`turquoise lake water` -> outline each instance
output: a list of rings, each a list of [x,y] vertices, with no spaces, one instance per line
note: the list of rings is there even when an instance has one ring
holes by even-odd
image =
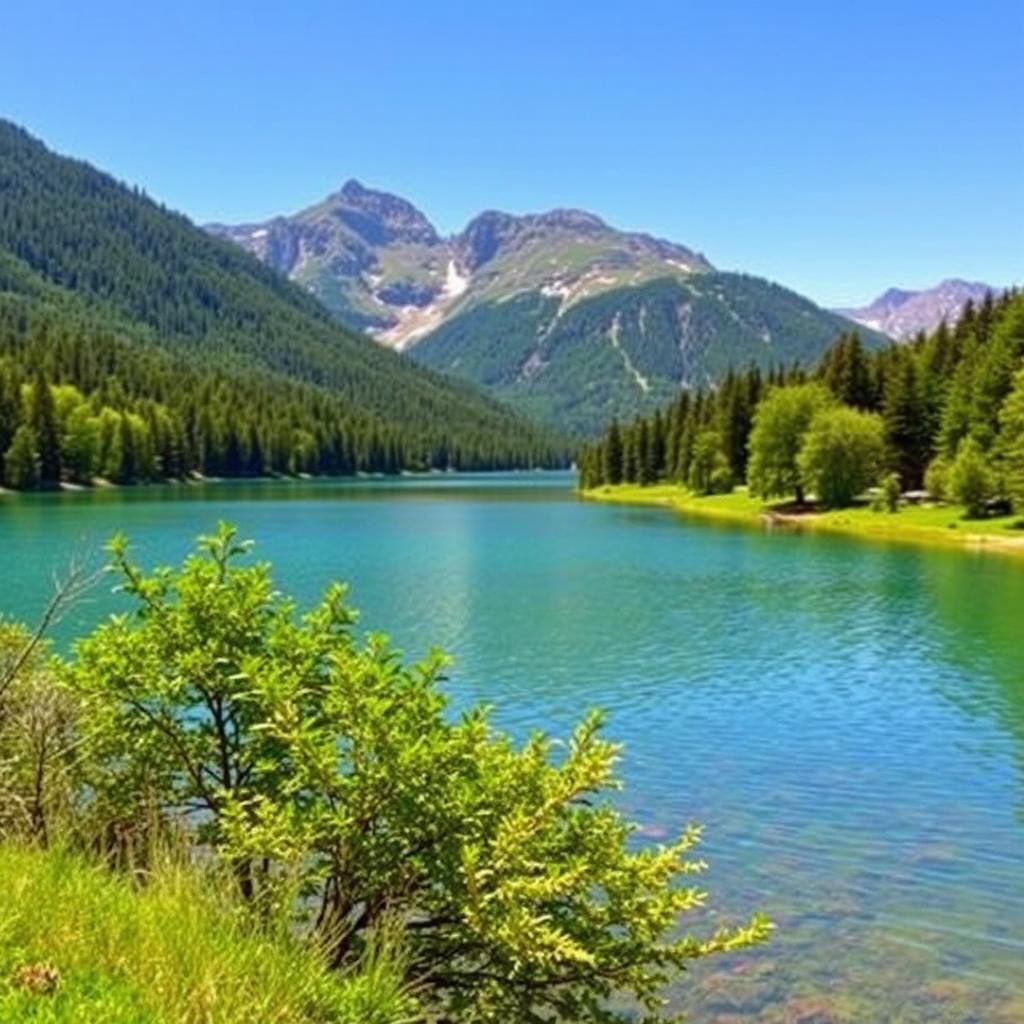
[[[583,503],[573,495],[571,477],[552,474],[346,482],[230,483],[60,495],[0,496],[0,612],[32,621],[46,600],[52,577],[76,550],[95,553],[114,531],[125,530],[145,564],[176,562],[219,519],[230,519],[273,564],[280,587],[311,601],[330,579],[347,579],[364,629],[388,631],[411,656],[440,645],[456,656],[449,686],[456,703],[493,702],[498,722],[519,735],[534,727],[564,733],[589,705],[609,710],[609,734],[626,743],[623,805],[653,841],[694,820],[705,824],[706,884],[717,918],[730,920],[762,908],[779,927],[768,947],[698,966],[672,996],[694,1022],[1024,1022],[1024,562],[981,554],[866,544],[834,537],[766,533],[689,521],[665,511]],[[79,633],[119,604],[101,587],[60,625],[59,640]]]

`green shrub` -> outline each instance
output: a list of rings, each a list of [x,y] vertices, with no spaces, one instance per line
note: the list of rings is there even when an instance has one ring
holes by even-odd
[[[273,587],[268,566],[237,564],[249,549],[224,525],[181,568],[147,575],[130,562],[123,540],[111,545],[116,566],[136,613],[115,617],[78,645],[72,680],[89,717],[96,798],[124,821],[157,805],[174,817],[199,810],[204,822],[199,836],[230,866],[243,901],[273,918],[290,910],[312,925],[336,967],[360,965],[369,940],[392,914],[406,923],[411,977],[423,977],[425,1009],[441,1019],[467,1023],[536,1020],[599,1024],[634,1018],[609,1012],[606,1001],[622,995],[658,1017],[662,990],[691,960],[764,940],[770,927],[761,916],[703,939],[679,933],[680,917],[703,906],[705,895],[687,880],[704,866],[691,855],[700,835],[693,827],[665,846],[635,848],[632,827],[611,804],[619,748],[601,737],[601,716],[588,716],[563,748],[538,733],[520,746],[493,728],[481,708],[454,719],[439,688],[445,660],[440,654],[407,666],[381,635],[358,641],[343,587],[333,586],[319,605],[301,616]]]
[[[797,461],[805,436],[816,414],[834,404],[834,399],[821,384],[812,383],[774,388],[756,407],[749,443],[748,485],[752,494],[766,498],[794,494],[799,502],[803,500],[804,479]]]
[[[814,493],[822,504],[829,507],[846,507],[875,480],[884,454],[883,425],[879,416],[842,406],[821,408],[813,417],[802,441],[798,459],[798,466],[804,487]]]
[[[901,485],[899,473],[889,473],[883,478],[880,490],[883,508],[890,513],[898,512],[901,495]]]
[[[950,464],[943,456],[938,456],[931,461],[926,470],[924,480],[925,489],[932,498],[938,501],[944,501],[949,498]]]
[[[951,494],[955,500],[964,506],[968,517],[978,518],[986,515],[986,503],[994,494],[994,480],[992,472],[981,448],[973,438],[968,437],[961,441],[949,475],[949,485]]]

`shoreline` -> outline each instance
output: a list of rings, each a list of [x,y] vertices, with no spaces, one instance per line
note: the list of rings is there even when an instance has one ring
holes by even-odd
[[[963,520],[959,507],[951,505],[908,506],[895,513],[875,512],[865,506],[823,511],[794,513],[785,511],[752,497],[742,488],[729,494],[699,496],[680,486],[664,484],[643,487],[631,485],[608,485],[580,492],[582,499],[614,504],[667,508],[682,515],[766,530],[779,528],[795,532],[818,532],[850,537],[876,543],[882,542],[946,548],[1024,558],[1024,531],[1010,526],[1024,517],[1010,516],[975,521]]]
[[[355,474],[335,475],[323,474],[277,474],[242,476],[205,476],[196,474],[186,477],[177,477],[128,483],[115,483],[105,478],[96,478],[89,484],[62,481],[58,486],[20,490],[0,485],[0,498],[7,496],[85,494],[113,491],[128,491],[170,487],[187,487],[215,484],[297,482],[302,483],[375,481],[409,479],[440,479],[484,475],[538,475],[571,473],[569,468],[534,467],[493,470],[403,470],[395,474],[360,472]]]

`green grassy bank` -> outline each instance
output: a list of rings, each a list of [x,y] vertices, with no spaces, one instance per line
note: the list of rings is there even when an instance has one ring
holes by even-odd
[[[168,865],[152,874],[144,887],[68,853],[0,844],[0,1021],[45,1022],[49,1024],[250,1024],[255,1021],[279,1024],[400,1024],[407,1021],[408,1002],[386,956],[381,954],[358,973],[342,976],[329,972],[319,957],[298,940],[258,933],[232,900],[231,889],[188,867]]]
[[[959,547],[1024,557],[1024,529],[1016,528],[1022,517],[1014,515],[981,519],[965,519],[963,507],[950,504],[904,506],[896,513],[878,512],[865,505],[845,509],[795,512],[785,505],[772,505],[752,496],[742,488],[720,495],[697,495],[678,485],[666,484],[642,487],[631,485],[605,486],[582,492],[585,499],[617,503],[669,507],[685,514],[761,527],[772,525],[801,530],[824,531],[873,540]]]

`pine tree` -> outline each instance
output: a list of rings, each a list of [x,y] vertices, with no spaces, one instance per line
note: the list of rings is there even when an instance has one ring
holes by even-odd
[[[39,486],[41,481],[40,462],[36,437],[31,427],[24,423],[16,430],[11,444],[4,457],[4,479],[7,485],[15,489],[31,489]]]
[[[32,388],[28,418],[36,440],[39,464],[39,486],[52,487],[59,485],[61,478],[61,455],[60,434],[52,391],[41,369],[36,374]]]
[[[139,471],[139,463],[135,436],[127,413],[120,417],[119,431],[118,462],[114,478],[115,482],[124,484],[136,482]]]
[[[624,457],[622,436],[618,422],[613,420],[609,428],[603,451],[604,458],[603,473],[604,482],[613,485],[622,483],[624,476]]]
[[[894,364],[886,379],[882,413],[884,422],[885,441],[889,450],[892,467],[899,475],[904,490],[914,490],[922,487],[924,472],[931,454],[926,402],[920,385],[915,362],[911,353],[900,350]]]
[[[650,459],[652,475],[652,482],[660,479],[665,475],[666,455],[666,424],[660,409],[655,411],[651,427],[650,446]]]
[[[648,486],[655,482],[655,473],[650,428],[646,419],[640,419],[635,428],[636,444],[636,482],[641,486]]]

